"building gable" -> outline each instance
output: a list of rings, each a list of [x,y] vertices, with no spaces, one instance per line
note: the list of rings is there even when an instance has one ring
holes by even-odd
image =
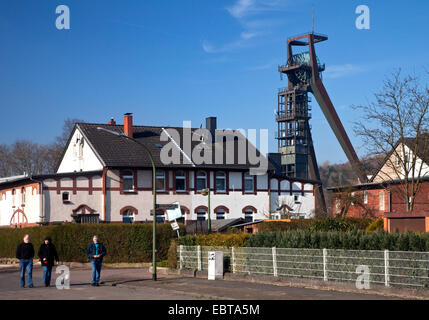
[[[87,171],[94,171],[103,169],[103,165],[102,163],[90,144],[87,138],[83,135],[78,126],[77,125],[72,133],[64,152],[61,161],[58,166],[57,173],[61,173]]]

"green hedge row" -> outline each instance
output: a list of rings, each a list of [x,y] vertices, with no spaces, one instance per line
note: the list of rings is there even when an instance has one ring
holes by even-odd
[[[324,248],[331,249],[364,250],[381,250],[388,249],[394,251],[429,251],[429,234],[411,232],[401,233],[388,233],[383,231],[369,232],[355,230],[344,232],[306,231],[299,230],[288,232],[260,232],[252,235],[246,246],[255,247],[272,247],[295,248],[309,248],[320,249]]]
[[[17,245],[22,241],[24,235],[28,233],[35,248],[36,253],[45,236],[50,236],[57,249],[61,261],[87,262],[86,250],[88,246],[92,241],[93,235],[98,235],[100,241],[106,246],[107,254],[104,261],[109,263],[124,262],[152,262],[152,224],[71,224],[67,225],[35,227],[18,229],[0,229],[0,257],[8,258],[15,257],[16,249]],[[171,240],[177,236],[176,231],[173,231],[169,224],[158,224],[156,233],[157,249],[157,261],[166,260]],[[181,234],[185,234],[185,227],[181,225]]]
[[[364,230],[374,221],[367,218],[360,218],[346,217],[344,218],[334,218],[314,219],[306,220],[308,219],[292,220],[289,222],[277,221],[263,222],[258,225],[258,230],[261,231],[271,232],[280,231],[306,230],[319,231],[347,231],[355,229]]]
[[[178,240],[178,245],[193,246],[197,245],[206,246],[234,247],[239,247],[246,246],[249,239],[251,235],[246,233],[232,234],[223,234],[216,233],[209,235],[189,235],[182,237]]]

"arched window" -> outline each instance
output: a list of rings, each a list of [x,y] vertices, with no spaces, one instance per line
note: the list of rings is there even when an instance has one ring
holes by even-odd
[[[165,191],[166,188],[165,183],[165,171],[163,170],[157,170],[156,173],[156,190],[161,192]]]
[[[207,176],[206,172],[202,171],[198,171],[197,174],[196,183],[196,187],[197,191],[200,191],[206,188],[207,188]]]
[[[122,172],[122,191],[125,192],[133,192],[134,190],[134,172],[130,170],[127,170]]]
[[[224,220],[225,218],[226,211],[223,209],[217,209],[215,212],[216,216],[216,220]]]
[[[251,206],[245,206],[247,207],[243,208],[242,212],[244,216],[245,222],[253,222],[254,220],[254,216],[257,212],[257,209],[255,207]]]
[[[124,211],[122,215],[122,222],[125,223],[133,223],[134,221],[134,211],[130,209],[128,209]]]
[[[175,172],[176,186],[176,191],[182,192],[186,191],[186,178],[185,173],[183,170],[179,170]]]
[[[219,192],[226,192],[226,176],[225,172],[216,172],[216,191]]]
[[[138,210],[135,208],[131,206],[126,206],[128,207],[125,207],[120,210],[120,214],[122,217],[122,222],[125,223],[133,223],[136,215],[138,214]]]
[[[244,213],[244,216],[245,222],[253,222],[253,214],[254,214],[253,210],[249,209],[246,209]]]
[[[254,192],[254,177],[248,172],[246,172],[244,178],[244,191],[247,192]]]

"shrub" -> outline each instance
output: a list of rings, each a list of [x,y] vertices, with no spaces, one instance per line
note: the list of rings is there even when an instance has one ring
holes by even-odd
[[[354,229],[345,232],[329,231],[314,231],[302,230],[286,232],[260,232],[252,235],[248,241],[248,246],[253,247],[268,247],[291,248],[309,248],[320,249],[324,248],[331,249],[366,250],[382,250],[386,249],[394,251],[429,251],[429,234],[409,232],[401,234],[397,233],[389,233],[382,231],[377,231],[369,233],[364,231]]]
[[[313,231],[347,231],[352,229],[353,227],[342,219],[326,218],[325,219],[315,220],[310,226],[310,230]]]
[[[225,234],[216,233],[208,235],[190,235],[179,238],[178,242],[180,245],[193,246],[197,245],[206,246],[211,246],[234,247],[240,247],[247,246],[248,239],[250,238],[250,234],[243,233],[237,234]]]
[[[336,218],[331,218],[327,218],[317,219],[307,219],[291,220],[290,222],[280,221],[275,221],[263,222],[258,225],[258,230],[261,231],[271,232],[282,231],[307,230],[322,231],[345,231],[353,229],[365,230],[373,220],[366,218],[356,218],[352,217]]]
[[[383,219],[379,219],[372,222],[367,226],[365,230],[368,232],[379,231],[385,230],[384,229],[384,223]]]
[[[35,248],[36,254],[40,245],[43,241],[44,237],[50,236],[57,249],[61,261],[87,262],[86,250],[88,246],[92,241],[92,236],[97,234],[108,250],[104,261],[109,263],[124,262],[152,262],[152,224],[67,224],[69,225],[35,227],[16,229],[0,229],[0,257],[15,257],[16,247],[21,242],[24,235],[28,233]],[[170,224],[158,224],[156,237],[157,243],[157,261],[165,260],[167,259],[170,242],[176,236],[176,232],[172,230]],[[184,227],[182,224],[180,232],[184,233]]]
[[[171,268],[177,268],[177,240],[172,240],[170,244],[169,250],[168,253],[168,267]]]
[[[290,222],[280,221],[275,221],[263,222],[258,225],[258,230],[259,232],[264,231],[269,232],[282,231],[301,230],[308,229],[312,223],[313,221],[314,220],[305,219],[302,219],[298,220],[291,220]]]

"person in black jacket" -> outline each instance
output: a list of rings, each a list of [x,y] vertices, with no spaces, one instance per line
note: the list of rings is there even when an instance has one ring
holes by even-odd
[[[94,286],[99,286],[100,275],[101,271],[103,257],[106,255],[106,250],[103,244],[98,241],[98,238],[95,234],[93,237],[93,243],[89,245],[86,252],[91,262],[92,270],[92,280],[91,285]]]
[[[38,253],[41,263],[43,270],[43,283],[46,288],[50,286],[52,270],[55,261],[59,262],[58,254],[55,247],[52,243],[50,237],[46,237],[40,247]]]
[[[23,238],[23,242],[18,245],[16,252],[16,258],[19,259],[20,273],[20,284],[23,289],[25,286],[25,273],[27,270],[28,276],[28,282],[29,288],[33,288],[32,273],[33,267],[34,247],[30,241],[30,237],[27,233]]]

